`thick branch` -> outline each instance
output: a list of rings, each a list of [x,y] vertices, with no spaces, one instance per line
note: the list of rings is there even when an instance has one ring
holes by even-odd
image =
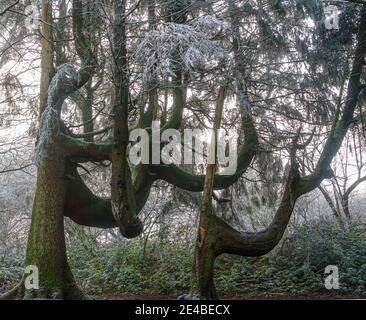
[[[108,140],[104,142],[96,143],[86,142],[82,140],[73,138],[65,134],[60,133],[58,137],[59,141],[62,146],[66,156],[73,159],[75,161],[81,162],[94,161],[98,161],[111,160],[112,142]]]
[[[68,162],[66,173],[67,183],[67,191],[65,199],[64,216],[68,217],[78,224],[91,227],[102,228],[114,228],[119,226],[114,217],[112,210],[110,198],[106,199],[97,196],[87,187],[77,171],[76,165],[74,163]],[[140,212],[147,201],[152,183],[150,180],[143,179],[137,185],[135,191],[136,195],[137,207],[138,212]]]
[[[40,118],[47,105],[48,88],[53,75],[54,75],[54,69],[53,64],[54,56],[53,25],[52,6],[52,2],[50,1],[43,0],[41,4],[41,19],[42,17],[41,31],[42,35],[41,40],[41,65],[40,100],[40,108],[39,116]]]
[[[282,198],[280,204],[270,225],[265,230],[257,232],[239,232],[233,228],[219,217],[215,216],[218,239],[216,245],[217,254],[228,253],[246,256],[260,256],[269,252],[276,246],[281,239],[288,224],[290,218],[297,198],[294,191],[294,187],[299,179],[298,165],[295,159],[296,146],[300,132],[300,130],[293,142],[290,154],[291,158],[291,163]]]
[[[237,158],[238,165],[236,173],[232,175],[223,175],[215,174],[213,190],[219,190],[227,188],[237,181],[248,168],[254,157],[258,147],[258,138],[252,119],[247,113],[242,116],[242,121],[245,137],[245,141],[238,155],[238,160]],[[191,174],[172,164],[170,165],[151,165],[149,168],[150,173],[157,179],[162,179],[184,190],[195,192],[199,192],[203,190],[205,175],[197,175]]]
[[[118,226],[112,214],[110,199],[103,199],[96,196],[92,193],[82,180],[77,172],[75,165],[70,164],[67,170],[67,190],[65,199],[64,214],[78,224],[86,226],[102,228],[113,228]]]

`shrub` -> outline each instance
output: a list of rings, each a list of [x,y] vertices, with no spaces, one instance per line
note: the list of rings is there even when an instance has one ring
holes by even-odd
[[[339,269],[340,292],[351,292],[366,296],[366,232],[353,229],[347,231],[341,230],[331,225],[304,225],[296,230],[273,251],[265,256],[257,258],[248,258],[229,255],[220,256],[216,263],[215,281],[218,291],[227,295],[234,295],[238,293],[271,294],[302,294],[324,291],[324,270],[327,265],[336,265]],[[144,249],[139,241],[118,241],[106,244],[98,244],[88,247],[77,241],[70,242],[68,250],[70,265],[79,284],[88,294],[117,294],[122,292],[137,293],[150,293],[174,295],[185,293],[189,290],[193,250],[193,246],[167,241],[163,243],[149,239]],[[0,258],[0,290],[8,289],[19,281],[23,270],[23,258],[12,256]]]

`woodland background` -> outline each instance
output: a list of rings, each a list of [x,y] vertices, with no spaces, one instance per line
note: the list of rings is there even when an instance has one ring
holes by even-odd
[[[347,81],[354,44],[360,5],[351,1],[339,4],[341,10],[339,30],[326,31],[321,23],[326,3],[318,1],[264,1],[254,1],[257,13],[251,13],[247,1],[237,1],[238,14],[255,15],[247,40],[246,58],[251,70],[248,75],[250,97],[255,107],[255,118],[260,130],[262,151],[257,155],[257,162],[234,184],[219,194],[228,201],[213,203],[217,212],[238,229],[257,231],[264,228],[270,223],[282,191],[283,174],[286,170],[286,145],[300,123],[304,129],[304,141],[311,135],[312,141],[299,156],[303,172],[313,167],[325,138],[331,127],[337,102]],[[366,153],[365,124],[361,117],[365,114],[364,97],[360,97],[356,123],[349,129],[341,148],[332,162],[333,177],[323,181],[319,187],[299,199],[284,236],[277,247],[265,256],[253,258],[224,255],[219,257],[215,267],[215,281],[218,292],[226,297],[312,297],[345,296],[358,297],[366,295]],[[117,229],[99,229],[80,226],[65,217],[65,234],[69,263],[79,286],[88,294],[97,296],[146,297],[176,297],[189,291],[193,255],[202,193],[185,191],[163,181],[155,181],[145,208],[139,213],[145,229],[138,238],[130,240],[123,238]],[[41,71],[41,49],[39,30],[29,30],[25,24],[24,8],[33,2],[22,1],[0,17],[0,294],[12,288],[21,278],[36,182],[36,168],[34,164],[34,148],[38,133]],[[213,117],[212,103],[216,77],[221,76],[218,68],[206,74],[192,70],[196,90],[189,98],[184,121],[185,126],[206,128]],[[54,49],[61,52],[55,59],[66,57],[73,62],[78,59],[72,48],[71,22],[68,16],[71,1],[54,2],[55,23],[54,34],[61,44]],[[78,171],[86,184],[99,196],[106,197],[110,194],[110,163],[87,163]],[[138,8],[132,13],[128,31],[131,55],[135,54],[147,31],[146,1],[128,1],[128,8]],[[94,130],[110,125],[110,88],[105,74],[93,95]],[[338,265],[340,274],[340,290],[329,291],[324,288],[324,270],[327,265]],[[68,100],[62,113],[65,123],[70,126],[83,122],[83,113],[76,107],[77,101]],[[203,11],[225,21],[226,1],[192,1],[188,3],[207,3]],[[223,127],[240,132],[235,106],[235,97],[229,97],[232,108],[223,115]],[[143,73],[138,62],[132,62],[136,72],[133,99],[144,101],[137,90],[143,87]],[[100,44],[100,51],[108,47],[107,27],[101,26],[94,41]],[[106,22],[105,11],[86,11],[88,18],[95,27],[101,19]],[[158,20],[164,17],[162,8],[171,6],[171,0],[155,0]],[[169,109],[169,95],[163,86],[158,101]],[[107,71],[111,60],[107,52],[98,51]],[[109,7],[110,1],[98,1],[93,4]],[[3,0],[0,12],[12,3]],[[95,140],[107,137],[110,133],[106,131]],[[284,59],[294,60],[292,65],[283,63]],[[74,127],[75,133],[82,133],[82,127]],[[254,58],[261,53],[264,60]],[[194,168],[203,173],[203,168]]]

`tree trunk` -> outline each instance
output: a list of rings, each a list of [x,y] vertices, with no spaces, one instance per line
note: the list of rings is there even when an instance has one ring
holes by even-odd
[[[28,241],[26,256],[26,266],[33,266],[38,268],[39,276],[39,288],[26,288],[26,275],[24,275],[19,285],[0,298],[7,299],[16,298],[79,299],[84,297],[76,284],[67,261],[64,231],[64,213],[67,202],[65,200],[67,183],[66,179],[74,179],[66,174],[66,158],[71,156],[68,152],[68,147],[80,151],[84,149],[80,140],[73,146],[62,144],[63,129],[62,122],[60,118],[62,106],[65,99],[87,83],[95,72],[96,59],[83,34],[82,1],[78,0],[73,0],[72,12],[74,33],[76,50],[81,58],[82,64],[78,72],[70,63],[60,66],[48,87],[47,94],[47,105],[43,111],[41,106],[40,114],[42,112],[38,143],[36,147],[36,163],[38,167],[36,192],[33,205],[32,218]],[[86,143],[87,148],[92,147],[94,150],[95,144]],[[53,13],[47,11],[50,19]],[[42,65],[42,72],[46,68]],[[51,10],[50,6],[47,10]]]
[[[204,185],[202,205],[202,209],[200,216],[193,264],[191,290],[190,294],[188,298],[192,299],[209,300],[218,298],[215,287],[213,278],[214,272],[214,264],[218,252],[216,249],[217,238],[216,229],[216,217],[212,210],[212,197],[214,180],[216,168],[216,163],[207,165],[206,175]],[[216,162],[218,130],[220,128],[224,102],[226,95],[226,87],[221,86],[219,90],[216,102],[215,118],[213,128],[213,134],[210,149],[214,152],[215,162]]]
[[[113,214],[119,226],[121,234],[127,238],[132,238],[136,237],[142,233],[143,227],[142,223],[137,216],[137,207],[134,188],[130,168],[127,159],[127,150],[129,142],[129,134],[128,130],[129,124],[128,118],[129,96],[129,81],[127,69],[127,63],[126,30],[124,21],[126,8],[126,1],[118,1],[114,3],[115,23],[113,30],[113,38],[115,50],[113,53],[115,63],[113,72],[115,91],[114,120],[112,160],[111,196],[112,210]]]
[[[64,214],[65,184],[65,160],[60,154],[61,149],[57,146],[57,142],[49,145],[46,151],[46,155],[38,169],[36,192],[32,212],[32,220],[29,233],[26,255],[26,266],[37,266],[39,273],[39,289],[29,289],[25,288],[24,277],[18,287],[8,294],[3,298],[19,298],[32,299],[36,298],[47,299],[79,299],[83,298],[82,292],[78,289],[67,261],[64,231]]]
[[[192,274],[191,290],[189,298],[192,299],[207,300],[218,299],[218,297],[214,282],[214,264],[217,256],[215,249],[216,238],[214,234],[214,221],[211,216],[207,216],[204,222],[200,223],[197,241],[196,242],[193,265]]]
[[[41,40],[41,71],[40,94],[40,101],[39,118],[40,118],[47,105],[48,89],[51,80],[54,73],[53,61],[54,57],[53,29],[52,2],[42,0],[41,10],[42,26],[41,31],[42,35]]]

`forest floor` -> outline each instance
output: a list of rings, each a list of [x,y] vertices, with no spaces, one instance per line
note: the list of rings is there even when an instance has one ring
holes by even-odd
[[[232,295],[220,295],[222,300],[323,300],[346,299],[366,299],[366,296],[362,296],[357,294],[347,293],[338,293],[316,292],[309,293],[301,294],[277,293],[264,294],[262,293],[249,293],[245,294],[241,293]],[[145,294],[118,293],[119,294],[92,295],[93,298],[99,300],[177,300],[178,295]]]

